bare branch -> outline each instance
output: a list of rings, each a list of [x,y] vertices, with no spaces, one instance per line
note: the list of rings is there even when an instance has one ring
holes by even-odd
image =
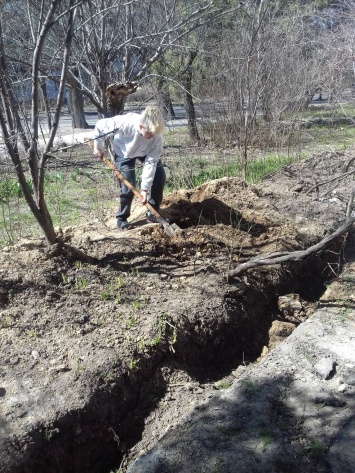
[[[318,189],[319,187],[330,183],[336,181],[340,181],[351,175],[355,173],[355,170],[353,170],[338,175],[328,179],[320,183],[318,183],[311,187],[305,194],[306,195],[310,194],[314,189]]]
[[[299,261],[313,254],[324,250],[336,239],[350,230],[355,221],[355,217],[348,219],[334,232],[326,237],[318,243],[302,251],[286,252],[279,252],[271,253],[251,258],[248,262],[240,264],[233,270],[228,273],[229,277],[237,276],[249,269],[259,266],[271,265],[283,263],[291,261]]]

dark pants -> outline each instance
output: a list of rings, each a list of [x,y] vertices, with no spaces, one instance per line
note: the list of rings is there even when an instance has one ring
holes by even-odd
[[[163,191],[166,180],[166,175],[161,160],[158,160],[157,166],[155,175],[149,197],[148,201],[158,212],[163,198]],[[131,213],[131,207],[134,195],[133,192],[120,181],[119,207],[116,214],[117,222],[119,223],[128,219]],[[115,164],[117,168],[128,181],[136,188],[136,175],[135,170],[136,160],[138,160],[142,163],[144,163],[145,157],[140,157],[129,159],[125,158],[121,158],[116,155],[115,158]]]

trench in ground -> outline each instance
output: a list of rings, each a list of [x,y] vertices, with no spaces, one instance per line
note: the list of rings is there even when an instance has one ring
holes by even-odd
[[[200,383],[212,382],[223,378],[243,361],[253,362],[259,357],[263,347],[268,345],[269,329],[272,322],[279,313],[277,303],[279,295],[297,293],[304,301],[315,302],[324,291],[324,285],[333,275],[328,266],[338,259],[342,241],[337,241],[330,250],[297,263],[290,263],[281,267],[261,269],[253,284],[248,285],[243,296],[244,315],[237,325],[233,323],[233,313],[240,310],[240,297],[231,292],[226,304],[226,310],[230,312],[229,323],[220,323],[203,340],[200,335],[180,326],[174,353],[167,346],[153,352],[131,372],[123,372],[114,382],[98,387],[83,411],[69,412],[50,425],[51,432],[61,432],[48,441],[40,432],[34,433],[26,455],[26,463],[13,468],[13,473],[53,473],[66,472],[107,473],[118,470],[126,453],[139,442],[143,434],[146,420],[151,413],[159,410],[159,403],[167,392],[174,368],[184,371]]]

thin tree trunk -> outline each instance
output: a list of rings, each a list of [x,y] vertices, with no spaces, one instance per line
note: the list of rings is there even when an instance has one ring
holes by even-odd
[[[49,102],[46,85],[46,79],[41,78],[40,81],[40,86],[42,97],[43,103],[43,107],[47,117],[47,122],[49,130],[52,126],[52,120]]]
[[[165,78],[161,75],[158,80],[157,87],[157,99],[158,105],[162,112],[165,119],[175,118],[175,112],[172,103],[171,97],[169,91],[167,87]]]
[[[7,86],[8,80],[11,75],[8,70],[4,52],[4,45],[2,40],[1,21],[0,22],[0,85],[3,101],[3,109],[0,108],[0,126],[5,144],[14,166],[19,183],[27,203],[43,232],[48,245],[53,245],[57,240],[51,217],[46,204],[44,193],[44,183],[45,167],[58,127],[62,104],[64,88],[64,80],[69,62],[69,52],[74,32],[75,0],[70,0],[70,6],[62,69],[58,91],[57,104],[53,119],[53,123],[43,150],[39,150],[39,115],[39,67],[45,40],[52,25],[54,15],[59,4],[59,0],[52,0],[47,14],[40,28],[33,53],[32,68],[31,112],[31,125],[29,134],[23,126],[16,108],[14,98],[11,93],[7,93]],[[28,187],[18,145],[19,138],[23,143],[26,151],[27,161],[32,183],[32,191]]]
[[[185,68],[181,76],[182,84],[184,88],[184,105],[187,118],[188,124],[189,135],[192,142],[199,142],[200,139],[197,126],[196,117],[196,113],[192,95],[192,80],[193,76],[192,67],[193,62],[197,55],[197,50],[193,51],[189,51],[187,57],[185,64]]]

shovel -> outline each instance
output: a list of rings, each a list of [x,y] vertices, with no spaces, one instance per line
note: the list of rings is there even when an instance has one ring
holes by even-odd
[[[176,224],[171,224],[159,214],[149,202],[147,202],[144,204],[148,210],[155,216],[157,222],[162,225],[164,231],[167,235],[171,237],[175,235],[177,231],[179,231],[182,229]],[[111,169],[112,169],[120,180],[122,182],[131,190],[138,199],[142,198],[141,194],[137,191],[134,187],[122,174],[112,163],[112,162],[107,159],[103,157],[103,162]]]

